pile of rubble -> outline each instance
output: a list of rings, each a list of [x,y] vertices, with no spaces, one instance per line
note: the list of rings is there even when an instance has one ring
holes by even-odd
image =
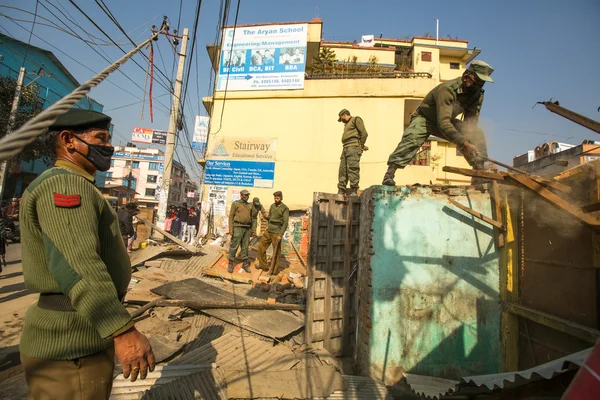
[[[136,327],[148,337],[155,353],[158,368],[145,379],[134,382],[126,381],[117,366],[111,399],[274,399],[334,398],[339,399],[389,399],[385,385],[369,378],[344,375],[341,362],[323,349],[313,349],[304,342],[305,267],[299,262],[282,262],[282,270],[278,275],[268,276],[264,271],[252,268],[251,274],[244,272],[240,263],[236,264],[233,274],[227,273],[227,257],[222,246],[207,245],[198,253],[180,250],[176,247],[150,246],[132,253],[133,279],[124,302],[136,320]]]

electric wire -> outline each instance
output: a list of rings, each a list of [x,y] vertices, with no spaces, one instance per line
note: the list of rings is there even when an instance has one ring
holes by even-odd
[[[34,29],[36,24],[37,16],[38,12],[39,0],[36,0],[36,2],[33,22],[29,34],[28,43],[27,41],[28,46],[26,49],[25,55],[22,63],[22,67],[24,67],[27,59],[27,56],[32,37]]]

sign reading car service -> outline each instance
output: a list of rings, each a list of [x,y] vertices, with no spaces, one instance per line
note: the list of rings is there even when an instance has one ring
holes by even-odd
[[[286,25],[273,25],[233,28],[224,29],[224,41],[220,57],[220,65],[217,86],[218,91],[226,90],[231,91],[258,90],[304,89],[304,75],[306,63],[306,53],[308,29],[308,24],[290,24]]]

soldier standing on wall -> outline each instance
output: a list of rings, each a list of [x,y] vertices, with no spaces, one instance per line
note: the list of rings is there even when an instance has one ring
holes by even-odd
[[[362,118],[357,116],[352,117],[347,109],[343,109],[339,112],[337,121],[345,123],[342,138],[343,149],[340,159],[338,178],[338,194],[346,194],[346,185],[350,182],[350,196],[356,195],[359,187],[360,171],[360,160],[362,153],[369,149],[365,145],[368,135]]]

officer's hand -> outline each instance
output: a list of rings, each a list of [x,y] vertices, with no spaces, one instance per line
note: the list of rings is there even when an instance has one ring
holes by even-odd
[[[471,161],[478,157],[479,153],[477,149],[473,144],[469,142],[465,142],[461,148],[462,149],[460,149],[467,161]]]
[[[369,149],[367,146],[363,145],[362,148],[363,151],[368,151]]]
[[[233,230],[229,230],[229,235],[232,236],[233,236]]]
[[[134,327],[129,330],[114,338],[115,354],[122,365],[124,378],[127,379],[131,374],[131,381],[135,382],[139,374],[140,379],[145,379],[147,375],[148,370],[154,371],[155,365],[155,358],[150,344],[147,338]]]

